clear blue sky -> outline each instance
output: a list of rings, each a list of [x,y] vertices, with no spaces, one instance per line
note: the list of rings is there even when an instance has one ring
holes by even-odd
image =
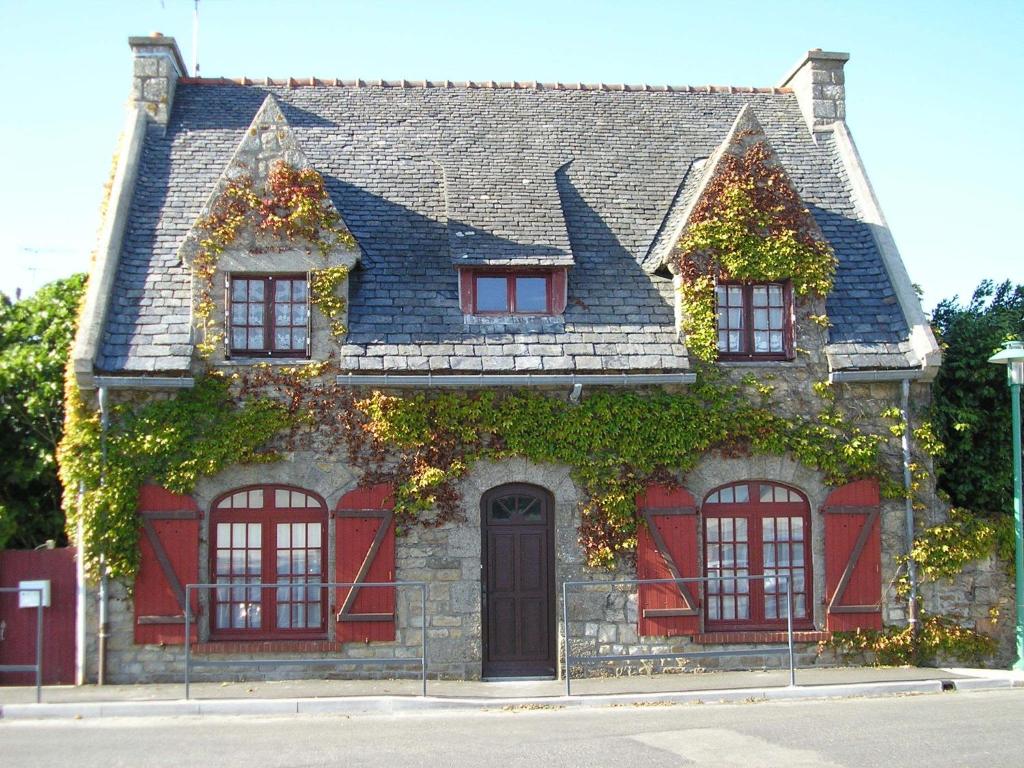
[[[1007,0],[758,1],[655,0],[513,1],[200,0],[202,75],[592,81],[664,84],[774,85],[809,47],[851,52],[847,73],[848,122],[913,280],[923,287],[925,309],[956,293],[967,298],[981,278],[1024,280],[1020,227],[1024,214],[1024,156],[1018,134],[1024,122],[1024,2]],[[5,88],[0,120],[3,172],[0,179],[0,292],[31,291],[47,280],[85,269],[97,227],[97,212],[131,81],[128,37],[158,31],[176,37],[187,62],[192,60],[192,0],[0,0],[0,80]]]

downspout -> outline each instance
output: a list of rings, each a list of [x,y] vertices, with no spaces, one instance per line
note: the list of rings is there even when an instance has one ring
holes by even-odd
[[[909,586],[908,621],[913,636],[918,633],[918,589],[916,565],[910,556],[915,538],[913,501],[911,493],[912,483],[911,460],[911,433],[909,403],[910,399],[910,378],[904,378],[901,382],[901,408],[904,425],[902,437],[903,468],[905,495],[905,518],[907,549],[907,562]]]
[[[98,665],[97,684],[101,686],[106,683],[106,656],[109,627],[108,607],[109,599],[107,570],[104,551],[99,553],[100,576],[99,590],[98,643]],[[98,394],[101,430],[100,437],[101,454],[100,477],[101,486],[105,482],[106,450],[106,436],[109,424],[108,391],[106,387],[99,387]]]
[[[84,555],[85,550],[84,533],[84,523],[82,517],[85,489],[84,482],[80,480],[78,488],[78,517],[76,525],[76,603],[75,626],[75,686],[83,686],[86,682],[86,630],[87,592]]]

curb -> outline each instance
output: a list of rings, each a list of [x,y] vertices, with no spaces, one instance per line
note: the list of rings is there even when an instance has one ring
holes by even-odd
[[[519,709],[539,709],[590,708],[655,705],[732,703],[776,700],[783,701],[937,693],[947,690],[966,691],[1005,689],[1024,687],[1024,682],[1005,678],[975,678],[971,679],[910,681],[766,688],[722,689],[669,693],[490,698],[455,698],[388,696],[270,699],[220,699],[163,701],[12,704],[0,707],[0,718],[7,720],[53,719],[89,719],[119,717],[154,717],[324,714],[381,714],[390,715]]]

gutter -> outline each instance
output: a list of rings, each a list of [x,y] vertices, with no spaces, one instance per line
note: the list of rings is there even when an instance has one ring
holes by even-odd
[[[404,388],[458,388],[564,386],[574,387],[587,385],[610,386],[659,385],[674,384],[693,384],[697,375],[693,373],[651,374],[496,374],[444,375],[358,374],[350,373],[337,375],[336,383],[351,386],[372,386]]]
[[[846,370],[829,372],[829,383],[869,383],[931,380],[928,372],[922,369],[889,369],[887,370]]]
[[[169,377],[95,376],[93,380],[96,387],[114,390],[162,390],[185,389],[194,388],[195,382],[193,377]]]

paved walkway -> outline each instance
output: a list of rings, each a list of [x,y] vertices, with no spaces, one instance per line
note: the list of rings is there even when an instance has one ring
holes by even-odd
[[[788,671],[715,672],[584,679],[572,682],[572,696],[566,696],[564,681],[477,682],[428,680],[427,697],[421,696],[421,680],[313,680],[236,683],[193,683],[188,701],[182,684],[55,686],[44,686],[41,704],[35,703],[35,687],[0,687],[0,718],[27,718],[194,715],[211,714],[378,713],[462,709],[525,708],[675,704],[705,702],[888,695],[974,689],[1024,687],[1024,674],[997,670],[966,669],[842,667],[797,670],[796,687],[789,687]]]

